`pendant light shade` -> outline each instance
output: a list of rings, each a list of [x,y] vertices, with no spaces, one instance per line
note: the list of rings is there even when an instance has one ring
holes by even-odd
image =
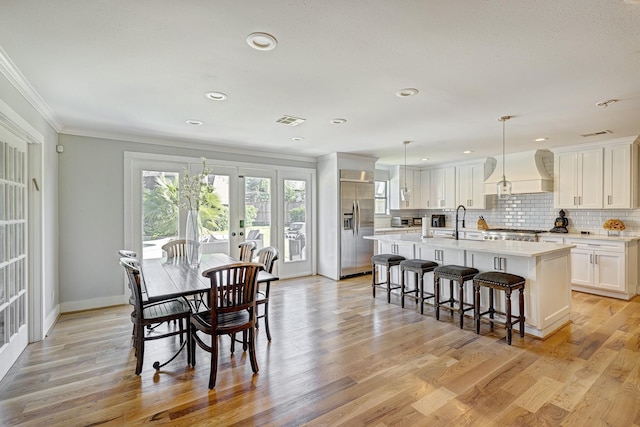
[[[411,190],[408,188],[406,174],[407,176],[407,145],[412,141],[405,141],[403,142],[405,149],[405,169],[404,184],[400,191],[401,200],[405,202],[407,202],[406,203],[408,207],[411,197]]]
[[[503,123],[502,138],[502,179],[497,184],[497,195],[499,199],[507,199],[511,195],[512,187],[512,183],[506,179],[505,172],[505,122],[513,116],[504,116],[497,119]]]

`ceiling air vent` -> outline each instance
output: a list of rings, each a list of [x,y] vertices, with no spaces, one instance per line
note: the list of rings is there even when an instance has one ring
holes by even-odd
[[[583,134],[580,135],[583,137],[588,137],[604,135],[608,134],[612,134],[613,132],[609,130],[602,130],[604,131],[599,131],[591,133]]]
[[[275,121],[289,126],[296,126],[304,122],[305,120],[306,119],[285,115]]]

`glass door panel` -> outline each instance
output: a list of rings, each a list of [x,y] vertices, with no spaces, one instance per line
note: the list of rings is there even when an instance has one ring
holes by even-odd
[[[284,249],[284,262],[298,261],[302,261],[306,260],[306,242],[307,238],[306,205],[306,180],[298,180],[284,179],[284,192],[285,196],[284,203],[285,232]]]
[[[272,205],[273,201],[272,192],[273,179],[270,177],[246,176],[245,174],[244,179],[243,197],[244,203],[244,216],[245,240],[256,242],[256,252],[264,247],[273,246],[271,238],[272,234]]]
[[[161,246],[169,241],[179,238],[179,209],[178,204],[179,174],[175,172],[152,170],[142,170],[142,231],[143,259],[154,258],[159,258],[163,257]]]
[[[203,253],[221,253],[230,254],[230,174],[215,173],[215,172],[207,176],[208,183],[213,186],[213,192],[207,196],[206,202],[200,208],[202,227],[200,234],[202,237],[203,249]]]

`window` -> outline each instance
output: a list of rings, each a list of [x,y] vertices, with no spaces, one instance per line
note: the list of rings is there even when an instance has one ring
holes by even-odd
[[[389,215],[388,204],[388,181],[375,181],[375,215]]]

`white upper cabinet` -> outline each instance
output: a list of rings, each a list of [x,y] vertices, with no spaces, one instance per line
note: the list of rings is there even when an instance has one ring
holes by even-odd
[[[431,186],[429,208],[435,209],[440,208],[455,208],[456,197],[455,196],[456,189],[455,182],[455,167],[453,166],[440,168],[430,169],[430,182]]]
[[[605,209],[635,208],[637,205],[638,171],[637,173],[638,147],[636,144],[627,144],[618,144],[604,147],[604,186],[603,201]]]
[[[421,208],[426,209],[431,208],[431,170],[420,170],[421,182]]]
[[[390,171],[391,176],[390,183],[390,193],[389,197],[391,209],[419,209],[421,206],[421,192],[420,188],[421,180],[421,174],[420,170],[408,168],[406,170],[404,166],[393,166]],[[408,201],[402,200],[401,193],[401,189],[406,183],[411,195]]]
[[[593,209],[630,209],[638,206],[638,145],[640,138],[628,137],[583,148],[568,147],[555,150],[554,179],[554,204],[556,208]]]
[[[556,208],[595,209],[602,209],[603,148],[599,147],[584,150],[561,152],[557,154],[554,166],[554,203]]]
[[[456,166],[456,205],[463,205],[468,209],[486,209],[484,187],[485,180],[491,172],[491,170],[495,165],[495,159],[488,159],[479,163],[468,164]]]

